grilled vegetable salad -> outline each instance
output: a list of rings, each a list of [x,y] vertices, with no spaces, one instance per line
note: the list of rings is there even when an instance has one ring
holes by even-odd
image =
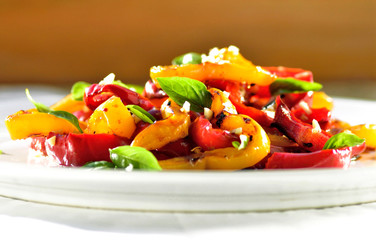
[[[240,54],[238,48],[231,46],[223,49],[214,48],[207,54],[189,53],[176,57],[169,66],[155,66],[150,69],[150,78],[143,87],[125,84],[115,78],[115,74],[110,74],[98,83],[77,82],[73,86],[70,94],[52,106],[46,106],[34,100],[30,92],[26,89],[26,96],[35,105],[35,109],[19,111],[7,117],[5,123],[12,139],[22,139],[31,138],[31,162],[42,158],[44,164],[51,165],[78,167],[82,166],[98,169],[122,168],[128,170],[138,169],[149,170],[205,170],[277,169],[286,168],[321,168],[328,167],[345,168],[364,151],[376,148],[376,125],[365,125],[351,126],[332,117],[333,100],[321,91],[322,85],[314,82],[312,72],[296,68],[256,66]]]

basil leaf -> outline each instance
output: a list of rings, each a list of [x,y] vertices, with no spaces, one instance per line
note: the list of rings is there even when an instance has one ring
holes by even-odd
[[[132,165],[133,169],[154,170],[162,170],[155,156],[149,151],[144,148],[140,147],[125,146],[121,146],[110,150],[110,157],[115,166],[119,168],[126,168]]]
[[[78,121],[77,117],[70,113],[65,111],[51,111],[47,113],[50,114],[62,119],[64,119],[68,121],[74,125],[79,131],[80,133],[84,133],[83,132],[79,125],[79,121]]]
[[[193,52],[189,52],[191,53],[187,53],[174,58],[172,61],[173,66],[174,65],[191,64],[198,64],[202,63],[202,59],[201,54]]]
[[[269,89],[271,93],[273,96],[278,95],[289,93],[298,93],[312,91],[317,91],[321,89],[322,85],[318,83],[312,82],[308,82],[291,78],[277,78],[271,85],[270,83]]]
[[[39,111],[37,112],[47,113],[53,110],[50,109],[50,108],[45,105],[41,103],[39,103],[33,100],[33,98],[32,98],[28,89],[25,89],[25,92],[28,99],[36,108]]]
[[[84,93],[85,93],[85,89],[91,85],[91,84],[86,82],[80,81],[78,82],[77,82],[72,86],[71,91],[72,96],[73,100],[80,101],[84,100],[83,99]]]
[[[232,144],[233,147],[237,149],[239,148],[240,144],[240,142],[238,141],[233,141]]]
[[[39,103],[33,100],[28,89],[25,89],[25,92],[27,97],[31,103],[35,106],[38,111],[38,112],[47,113],[56,116],[56,117],[64,119],[68,121],[72,124],[78,129],[80,133],[84,133],[83,132],[79,125],[79,121],[78,121],[77,117],[70,113],[65,111],[55,111],[51,109],[45,105],[41,103]]]
[[[155,122],[153,121],[157,121],[156,120],[151,114],[139,106],[137,105],[126,105],[126,106],[132,113],[138,117],[143,121],[151,124]]]
[[[325,144],[323,148],[323,150],[328,149],[336,149],[346,147],[351,147],[362,144],[365,140],[365,139],[360,138],[352,133],[342,132],[331,137]]]
[[[163,91],[174,101],[179,105],[182,106],[186,100],[190,103],[191,110],[198,112],[203,112],[205,107],[210,109],[212,101],[212,97],[210,93],[207,89],[204,83],[200,82],[200,81],[184,77],[158,77],[157,80]]]
[[[93,162],[89,162],[82,166],[84,168],[103,169],[111,169],[115,168],[115,166],[112,162],[104,161],[95,161]]]

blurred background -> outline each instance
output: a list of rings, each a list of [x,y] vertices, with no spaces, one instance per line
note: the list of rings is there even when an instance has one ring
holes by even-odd
[[[98,82],[112,72],[123,82],[143,84],[148,79],[150,67],[154,65],[168,65],[175,56],[191,51],[206,53],[213,47],[237,46],[245,57],[257,65],[271,66],[279,65],[304,68],[313,71],[315,80],[322,83],[335,94],[338,89],[345,88],[338,94],[359,97],[376,98],[376,0],[311,0],[307,1],[289,0],[244,1],[240,0],[225,1],[203,0],[178,1],[166,0],[157,1],[145,0],[132,1],[112,0],[38,0],[32,1],[0,0],[0,84],[41,84],[69,86],[76,81]],[[355,87],[348,89],[349,84]]]

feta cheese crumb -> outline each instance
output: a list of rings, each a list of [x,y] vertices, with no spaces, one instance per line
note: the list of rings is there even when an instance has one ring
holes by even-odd
[[[317,133],[321,132],[321,128],[317,120],[315,119],[313,119],[312,122],[313,130],[312,128],[312,133]]]
[[[307,103],[303,101],[302,100],[299,104],[299,106],[306,112],[304,113],[311,114],[312,112]]]
[[[105,77],[100,83],[101,84],[110,84],[114,82],[115,80],[115,74],[113,73],[111,73]]]
[[[190,110],[190,103],[187,101],[185,101],[181,109],[179,109],[183,112],[188,113]]]
[[[230,132],[233,133],[238,135],[242,133],[242,127],[241,127],[234,129]]]
[[[204,110],[204,115],[206,119],[211,120],[213,116],[214,113],[213,112],[211,109],[205,107]]]

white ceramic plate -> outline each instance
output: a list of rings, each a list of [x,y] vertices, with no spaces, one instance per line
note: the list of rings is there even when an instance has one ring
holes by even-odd
[[[268,211],[307,208],[316,208],[354,204],[376,201],[376,167],[374,162],[364,162],[347,170],[337,169],[286,170],[268,171],[210,172],[134,172],[112,171],[91,171],[82,169],[64,168],[50,168],[26,165],[27,141],[10,141],[5,130],[3,124],[0,128],[0,148],[5,154],[0,155],[0,196],[49,204],[93,208],[138,211],[216,212]],[[339,118],[355,124],[376,122],[375,112],[376,102],[346,99],[336,99],[335,106],[335,115]],[[8,115],[18,109],[15,105]]]

